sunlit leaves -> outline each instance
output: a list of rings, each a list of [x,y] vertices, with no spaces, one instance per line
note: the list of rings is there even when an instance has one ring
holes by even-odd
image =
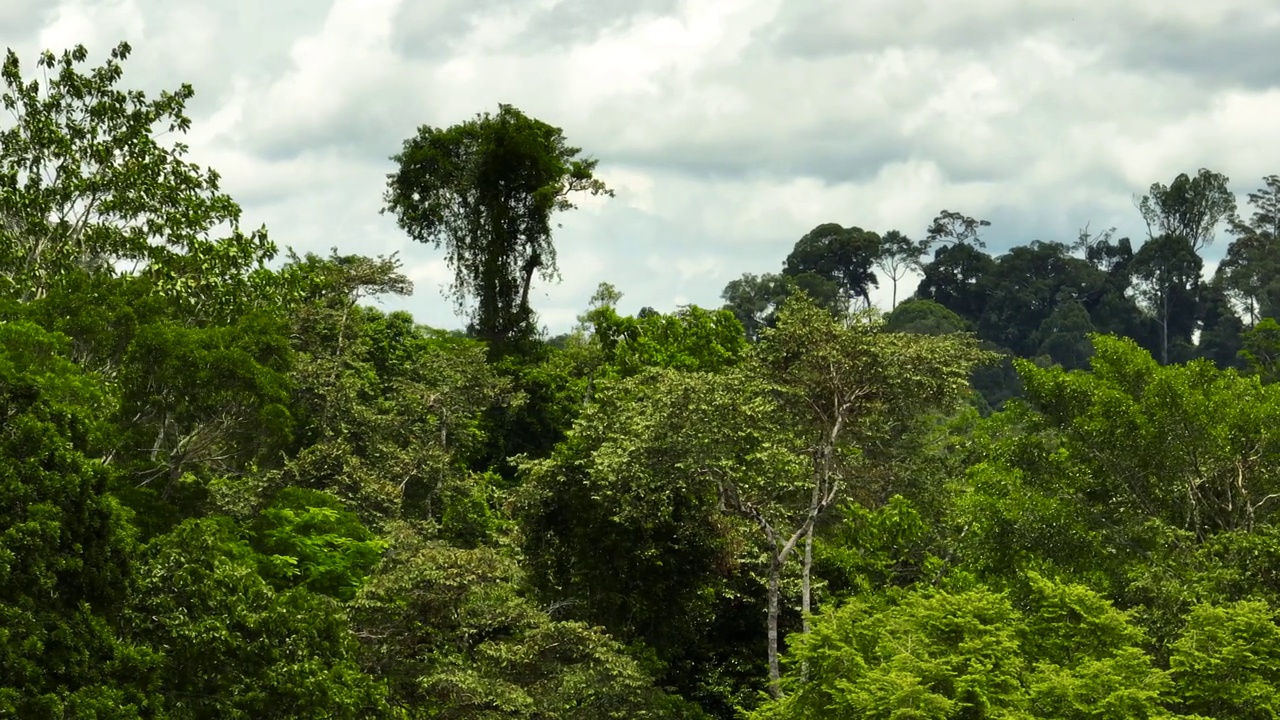
[[[36,63],[41,78],[26,81],[17,56],[9,50],[3,66],[3,103],[17,121],[0,135],[0,291],[24,301],[39,298],[78,270],[109,273],[143,271],[154,280],[154,290],[182,305],[188,316],[225,321],[246,309],[268,305],[278,289],[264,263],[276,254],[263,229],[245,234],[239,229],[240,207],[219,189],[219,174],[183,160],[188,148],[182,143],[163,144],[163,135],[191,128],[184,106],[194,93],[189,84],[150,100],[140,91],[119,89],[123,61],[130,55],[130,45],[121,43],[102,66],[80,71],[89,54],[82,45],[59,56],[45,52]]]

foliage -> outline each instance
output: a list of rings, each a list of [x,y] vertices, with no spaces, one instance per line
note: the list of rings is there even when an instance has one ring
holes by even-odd
[[[137,595],[130,608],[128,625],[133,637],[163,651],[159,685],[170,718],[283,718],[316,717],[358,719],[388,717],[382,683],[362,671],[356,661],[356,645],[343,612],[333,601],[300,588],[276,593],[258,573],[259,559],[229,519],[214,516],[183,522],[173,532],[151,541],[141,559]]]
[[[1239,218],[1225,177],[1207,170],[1154,186],[1137,204],[1150,236],[1139,248],[1113,231],[985,250],[987,222],[943,209],[919,240],[826,222],[800,237],[775,273],[747,274],[725,286],[723,308],[620,313],[618,289],[602,283],[571,333],[541,337],[528,298],[533,279],[557,276],[550,221],[580,192],[612,194],[561,131],[507,106],[446,129],[422,128],[404,144],[386,188],[387,209],[413,239],[443,247],[471,333],[429,328],[369,303],[414,289],[397,256],[287,254],[279,269],[265,231],[241,232],[239,206],[165,134],[188,131],[189,86],[153,99],[122,87],[123,43],[101,67],[82,71],[86,50],[41,55],[29,80],[11,51],[0,71],[13,124],[0,131],[0,716],[28,718],[883,718],[1270,718],[1280,713],[1280,394],[1279,178],[1267,175]],[[1234,239],[1211,279],[1200,253],[1224,222]],[[894,284],[889,315],[868,307],[878,270]],[[898,281],[921,274],[915,293],[898,304]]]
[[[1229,180],[1225,175],[1201,168],[1194,178],[1184,173],[1178,175],[1168,187],[1158,182],[1152,185],[1149,192],[1138,201],[1138,208],[1146,222],[1150,237],[1171,236],[1178,237],[1190,245],[1195,252],[1212,242],[1215,229],[1220,223],[1233,219],[1236,211],[1236,199],[1228,186]]]
[[[793,278],[811,276],[835,285],[843,307],[847,308],[851,300],[860,299],[870,306],[869,290],[878,283],[872,268],[881,252],[881,238],[876,234],[857,227],[845,228],[833,223],[827,223],[816,227],[800,239],[785,260],[783,274]]]
[[[556,621],[518,594],[519,571],[513,559],[500,549],[484,548],[469,550],[425,539],[404,525],[392,531],[392,552],[356,602],[357,623],[367,642],[367,663],[381,675],[393,679],[392,698],[410,717],[606,719],[680,717],[680,703],[655,688],[641,665],[614,640],[583,623]]]
[[[192,316],[225,320],[249,309],[269,305],[279,290],[266,264],[277,252],[262,229],[246,234],[239,229],[240,207],[219,189],[219,175],[182,160],[188,149],[184,143],[162,146],[154,129],[185,133],[192,122],[183,112],[194,91],[188,84],[150,101],[141,91],[117,89],[131,47],[121,42],[103,65],[82,73],[76,68],[89,58],[83,45],[58,55],[45,51],[36,64],[44,80],[24,80],[18,56],[10,49],[3,64],[3,107],[15,115],[17,123],[0,133],[0,277],[5,293],[26,301],[44,296],[80,268],[109,273],[119,265],[140,267],[153,282],[154,291],[178,303]]]
[[[380,559],[384,546],[336,497],[317,491],[289,487],[284,489],[262,513],[252,527],[252,543],[256,552],[264,556],[265,562],[260,565],[260,572],[276,590],[302,586],[313,592],[343,600],[352,600],[358,588]]]
[[[792,693],[759,709],[753,718],[940,718],[975,717],[1082,718],[1142,718],[1175,717],[1166,707],[1172,699],[1170,681],[1141,650],[1142,633],[1107,602],[1083,586],[1062,584],[1031,574],[1029,603],[1017,608],[1006,597],[981,589],[959,592],[926,591],[906,593],[875,602],[855,600],[816,619],[814,631],[796,642],[790,664],[804,666],[808,674],[789,676]]]
[[[577,159],[581,149],[569,146],[560,129],[528,117],[510,105],[502,104],[497,115],[486,114],[444,130],[423,125],[392,160],[400,167],[388,177],[385,210],[393,212],[401,228],[414,240],[445,248],[446,260],[454,272],[453,294],[460,308],[474,298],[477,303],[470,316],[478,336],[499,346],[533,327],[529,293],[535,271],[545,280],[556,278],[556,254],[551,238],[551,214],[575,208],[568,196],[573,192],[613,195],[601,180],[594,177],[596,161]]]
[[[1243,334],[1242,347],[1239,354],[1246,364],[1249,373],[1258,377],[1261,382],[1269,384],[1280,380],[1280,324],[1273,318],[1264,318],[1255,326]]]
[[[895,229],[885,233],[881,239],[879,253],[875,260],[875,266],[889,278],[892,288],[890,307],[891,312],[898,307],[898,283],[905,278],[907,273],[920,270],[922,266],[922,259],[927,252],[930,243],[928,239],[914,241]]]
[[[0,323],[0,715],[27,718],[144,717],[154,710],[154,654],[117,636],[112,623],[130,597],[131,564],[136,541],[126,513],[107,491],[110,471],[97,458],[111,438],[105,421],[113,402],[102,384],[67,361],[68,340],[27,323]]]
[[[1187,710],[1211,717],[1228,717],[1246,719],[1275,717],[1280,710],[1280,621],[1274,608],[1261,601],[1243,601],[1222,606],[1200,605],[1192,609],[1183,635],[1174,643],[1170,666],[1183,705]]]
[[[121,452],[118,462],[130,468],[140,484],[156,486],[166,498],[178,490],[179,481],[189,474],[205,477],[240,473],[256,462],[269,459],[287,445],[294,422],[287,406],[290,390],[289,373],[293,360],[282,323],[272,315],[253,314],[227,326],[200,328],[165,320],[139,327],[122,359],[118,378],[122,390],[119,420],[126,448],[136,448],[135,452]]]
[[[969,245],[977,249],[985,248],[985,243],[980,237],[981,228],[989,227],[991,222],[966,216],[961,213],[944,209],[933,219],[926,233],[929,245],[942,244]]]

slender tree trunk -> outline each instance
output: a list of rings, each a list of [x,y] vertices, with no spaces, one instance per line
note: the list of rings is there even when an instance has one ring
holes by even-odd
[[[770,695],[774,698],[782,697],[780,681],[781,677],[778,644],[778,629],[780,594],[780,580],[781,564],[775,547],[771,560],[768,582],[768,623],[767,632],[768,636],[769,688]]]
[[[811,584],[812,550],[814,529],[812,523],[805,536],[804,564],[802,578],[802,632],[807,634],[810,630],[809,619],[811,612]]]
[[[1168,287],[1164,293],[1161,329],[1162,343],[1162,365],[1168,365],[1169,361],[1169,348],[1168,331],[1169,309]]]
[[[803,565],[802,584],[802,633],[807,635],[810,631],[811,597],[811,584],[812,550],[814,528],[812,523],[805,537],[805,548]],[[808,668],[807,661],[803,661],[800,670],[802,682],[808,682]]]

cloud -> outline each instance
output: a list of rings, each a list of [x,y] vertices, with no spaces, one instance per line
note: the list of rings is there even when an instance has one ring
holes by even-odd
[[[193,0],[11,1],[0,7],[0,32],[30,68],[37,49],[87,44],[96,63],[122,38],[136,48],[125,68],[125,84],[153,93],[190,81],[196,88],[191,159],[218,169],[251,225],[266,223],[277,242],[312,252],[399,253],[418,288],[414,297],[386,301],[432,325],[460,325],[441,289],[452,277],[437,250],[409,241],[379,209],[390,158],[419,125],[448,126],[508,102],[563,129],[571,142],[600,160],[599,174],[618,191],[614,200],[587,200],[565,218],[556,239],[563,283],[537,285],[533,296],[543,322],[556,332],[569,328],[601,280],[624,291],[623,309],[671,309],[683,301],[717,306],[723,284],[745,272],[776,271],[795,240],[825,221],[918,236],[943,207],[993,221],[986,238],[994,253],[1031,240],[1071,240],[1084,224],[1140,239],[1145,231],[1131,199],[1154,183],[1205,167],[1228,174],[1241,195],[1257,186],[1280,151],[1273,125],[1280,110],[1280,54],[1270,50],[1280,29],[1280,7],[1270,0],[1135,0],[1123,3],[903,0],[531,0],[358,0],[202,3]],[[1207,254],[1208,265],[1226,248],[1222,239]],[[888,300],[888,282],[872,296]]]

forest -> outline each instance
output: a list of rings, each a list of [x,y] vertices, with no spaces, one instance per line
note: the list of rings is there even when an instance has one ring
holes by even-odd
[[[593,159],[555,127],[505,104],[450,127],[423,127],[388,152],[384,208],[408,237],[442,252],[454,277],[449,292],[466,328],[434,329],[374,301],[414,291],[396,256],[296,253],[248,224],[215,170],[187,161],[189,84],[151,97],[128,86],[125,42],[94,66],[84,46],[24,62],[6,53],[0,143],[0,717],[31,719],[239,718],[624,720],[1280,718],[1280,176],[1238,200],[1224,175],[1202,168],[1133,198],[1146,238],[1085,229],[1071,242],[1037,240],[996,255],[986,251],[987,221],[945,209],[920,233],[825,223],[801,235],[777,273],[744,275],[725,286],[722,307],[619,313],[619,290],[603,281],[571,332],[553,336],[540,327],[529,288],[558,277],[553,228],[582,196],[612,196]],[[1222,231],[1229,246],[1211,276],[1201,256]],[[872,308],[870,288],[889,284],[891,308]]]

